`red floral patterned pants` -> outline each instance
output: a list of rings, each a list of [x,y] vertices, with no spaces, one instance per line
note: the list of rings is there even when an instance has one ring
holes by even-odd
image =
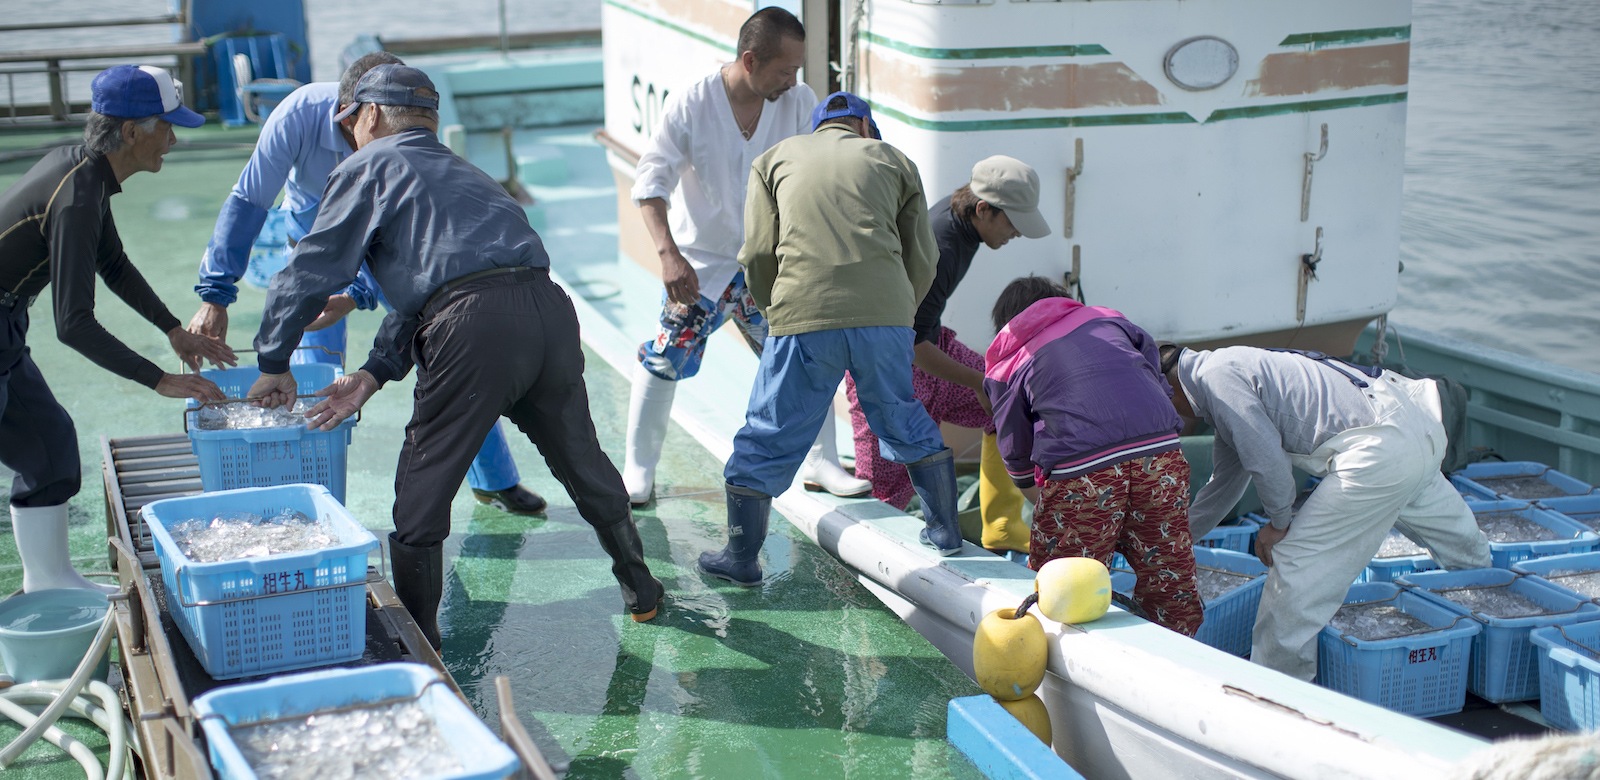
[[[1045,482],[1035,513],[1030,548],[1029,567],[1037,571],[1048,560],[1065,557],[1094,557],[1109,566],[1113,552],[1121,552],[1137,576],[1133,600],[1151,621],[1192,637],[1203,621],[1203,607],[1196,585],[1196,568],[1188,526],[1189,468],[1180,451],[1174,451],[1121,463],[1070,480]]]

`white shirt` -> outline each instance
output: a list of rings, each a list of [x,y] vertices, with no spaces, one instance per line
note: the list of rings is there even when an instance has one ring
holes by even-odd
[[[744,204],[750,169],[754,159],[786,137],[809,131],[811,113],[818,100],[807,84],[799,83],[774,101],[765,104],[750,139],[745,139],[734,118],[720,70],[668,98],[660,125],[639,161],[631,197],[637,203],[650,198],[664,198],[669,204],[669,225],[679,249],[696,272],[701,294],[716,301],[739,269],[736,257],[743,240]]]

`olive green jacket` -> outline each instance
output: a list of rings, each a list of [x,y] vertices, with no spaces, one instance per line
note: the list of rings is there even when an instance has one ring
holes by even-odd
[[[780,142],[753,161],[745,207],[745,236],[738,258],[754,301],[767,319],[771,336],[784,336],[832,329],[886,326],[912,327],[915,312],[934,279],[938,257],[918,169],[904,154],[887,143],[863,137],[836,123]]]

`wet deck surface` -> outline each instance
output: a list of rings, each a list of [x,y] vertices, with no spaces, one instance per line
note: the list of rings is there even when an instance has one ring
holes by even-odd
[[[447,665],[480,714],[493,716],[493,677],[510,676],[521,718],[548,759],[570,765],[569,777],[738,777],[761,776],[974,777],[977,772],[944,742],[945,705],[950,698],[977,692],[975,686],[856,582],[842,567],[784,522],[774,522],[764,556],[769,581],[749,590],[702,578],[693,567],[700,552],[720,546],[725,534],[720,462],[674,425],[658,477],[662,500],[635,513],[651,566],[667,586],[671,599],[654,622],[636,625],[627,618],[600,546],[526,439],[512,433],[511,446],[526,484],[553,504],[544,518],[519,518],[476,504],[463,487],[454,500],[442,623]],[[168,155],[165,171],[132,177],[112,204],[129,255],[180,320],[187,321],[199,304],[190,288],[218,206],[246,158],[254,133],[208,129],[179,133],[195,142]],[[99,437],[182,432],[178,403],[108,374],[55,340],[48,305],[39,303],[29,337],[35,358],[77,424],[85,487],[72,502],[72,551],[81,569],[104,568],[104,504],[99,485]],[[532,215],[564,274],[587,283],[579,292],[600,305],[623,292],[606,286],[606,268],[617,263],[609,175],[601,166],[564,187],[534,189],[544,211]],[[410,381],[387,386],[366,408],[349,455],[347,504],[357,519],[380,536],[391,529],[393,468],[410,408]],[[601,445],[619,461],[626,425],[627,383],[591,353],[586,377]],[[98,316],[108,329],[171,371],[177,367],[163,336],[101,288]],[[6,777],[78,777],[82,772],[51,746],[34,746]],[[63,136],[49,133],[0,136],[0,187],[9,186],[33,161],[5,156]],[[231,312],[231,344],[246,347],[258,323],[264,292],[245,287]],[[19,586],[21,572],[10,539],[0,540],[0,590]],[[372,312],[352,318],[352,351],[364,352],[381,318]],[[576,127],[556,142],[585,143],[586,130]],[[104,738],[73,725],[87,744],[103,746]],[[0,725],[0,742],[17,731]]]

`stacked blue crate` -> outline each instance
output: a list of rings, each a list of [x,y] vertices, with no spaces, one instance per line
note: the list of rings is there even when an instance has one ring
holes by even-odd
[[[1556,533],[1557,538],[1544,541],[1528,541],[1490,542],[1492,566],[1496,568],[1509,568],[1517,562],[1542,557],[1593,550],[1600,536],[1581,524],[1557,513],[1546,510],[1524,501],[1505,500],[1470,504],[1471,509],[1481,522],[1486,515],[1507,513],[1516,515]]]
[[[1513,571],[1522,573],[1577,597],[1600,605],[1600,592],[1596,592],[1592,586],[1588,589],[1579,589],[1577,578],[1590,579],[1600,574],[1600,552],[1586,552],[1546,557],[1520,562],[1510,567]]]
[[[1331,625],[1324,628],[1318,638],[1318,685],[1397,711],[1421,717],[1432,717],[1460,711],[1464,704],[1473,637],[1480,631],[1479,625],[1390,582],[1354,584],[1345,598],[1345,604],[1385,602],[1430,626],[1434,630],[1372,641],[1340,632]]]
[[[1268,570],[1255,556],[1224,549],[1196,547],[1194,551],[1197,567],[1214,569],[1249,576],[1253,579],[1204,604],[1204,620],[1194,639],[1216,648],[1239,656],[1247,656],[1250,652],[1253,628],[1262,590]]]
[[[1594,493],[1594,486],[1540,463],[1528,461],[1510,462],[1483,462],[1471,464],[1453,475],[1452,481],[1459,487],[1487,499],[1532,501],[1557,495],[1582,495]],[[1512,480],[1523,481],[1532,479],[1545,485],[1533,493],[1527,493],[1507,488],[1505,483]]]
[[[1254,514],[1246,514],[1220,525],[1193,543],[1197,546],[1230,550],[1242,553],[1251,553],[1257,532],[1261,526],[1266,524],[1266,519]]]
[[[1555,512],[1582,525],[1600,534],[1600,494],[1543,499],[1539,499],[1536,503],[1541,508]]]
[[[1457,614],[1466,615],[1481,625],[1481,631],[1473,640],[1471,667],[1467,690],[1485,699],[1497,703],[1532,699],[1540,696],[1538,656],[1528,638],[1532,629],[1555,625],[1568,625],[1600,618],[1600,608],[1524,575],[1503,568],[1413,573],[1400,578],[1398,584]],[[1547,614],[1515,618],[1498,618],[1482,614],[1447,598],[1443,590],[1509,586],[1509,590],[1543,607]]]
[[[1530,641],[1538,649],[1540,668],[1540,712],[1553,727],[1571,731],[1592,731],[1600,728],[1600,620],[1568,626],[1557,626],[1535,629],[1530,635]]]

